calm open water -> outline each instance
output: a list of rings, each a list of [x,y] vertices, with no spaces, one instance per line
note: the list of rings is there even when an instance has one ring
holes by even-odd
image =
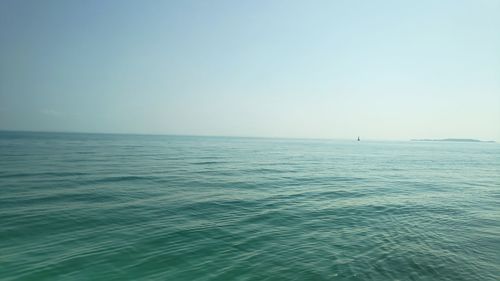
[[[339,280],[500,280],[500,145],[492,143],[399,142],[339,141],[162,136],[0,132],[0,280]]]

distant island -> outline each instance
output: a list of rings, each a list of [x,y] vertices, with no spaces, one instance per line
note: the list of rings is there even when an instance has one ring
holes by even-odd
[[[410,141],[432,141],[436,142],[440,141],[445,142],[487,142],[492,143],[496,141],[485,141],[474,139],[467,139],[451,138],[447,138],[445,139],[413,139]]]

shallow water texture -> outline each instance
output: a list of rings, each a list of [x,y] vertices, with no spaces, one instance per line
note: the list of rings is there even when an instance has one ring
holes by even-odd
[[[492,143],[387,142],[160,136],[0,132],[0,280],[350,280],[500,280],[500,145]]]

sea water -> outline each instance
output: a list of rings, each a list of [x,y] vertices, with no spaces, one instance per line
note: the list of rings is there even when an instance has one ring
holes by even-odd
[[[500,280],[500,145],[494,143],[394,142],[206,137],[0,132],[0,280],[351,280]]]

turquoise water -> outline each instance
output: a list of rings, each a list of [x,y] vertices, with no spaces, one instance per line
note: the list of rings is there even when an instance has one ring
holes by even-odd
[[[500,280],[500,145],[492,143],[384,142],[158,136],[0,132],[0,280]]]

